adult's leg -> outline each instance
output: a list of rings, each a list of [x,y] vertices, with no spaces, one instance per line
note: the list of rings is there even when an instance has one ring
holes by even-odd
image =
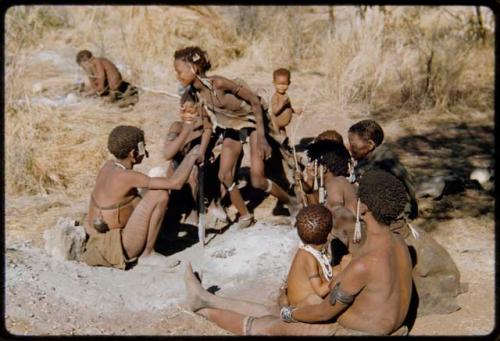
[[[204,308],[215,308],[223,310],[230,310],[237,313],[245,315],[259,316],[272,315],[279,316],[279,310],[277,306],[269,307],[262,304],[240,300],[233,299],[217,296],[205,290],[194,274],[190,263],[187,263],[184,279],[187,293],[188,303],[192,311],[198,311]]]
[[[257,150],[257,132],[253,131],[250,135],[250,159],[251,163],[250,172],[251,182],[253,187],[260,189],[269,193],[276,197],[279,200],[286,204],[290,204],[291,202],[289,195],[279,186],[270,180],[265,177],[264,166],[264,160],[258,155]]]
[[[148,256],[153,249],[165,212],[169,197],[167,190],[148,190],[134,210],[122,232],[122,239],[123,247],[128,258],[133,258],[141,255]]]
[[[276,336],[280,335],[303,336],[329,336],[345,330],[337,323],[314,324],[304,323],[287,323],[283,321],[278,317],[269,315],[260,317],[246,316],[236,312],[228,310],[208,308],[205,308],[198,311],[197,313],[205,317],[216,324],[220,327],[237,335],[265,335]]]
[[[242,144],[238,141],[233,140],[229,138],[224,138],[220,156],[220,166],[218,175],[219,179],[223,185],[229,192],[232,204],[236,207],[241,217],[248,216],[249,212],[242,197],[238,187],[234,184],[234,180],[236,169],[236,165],[241,152],[242,152]]]

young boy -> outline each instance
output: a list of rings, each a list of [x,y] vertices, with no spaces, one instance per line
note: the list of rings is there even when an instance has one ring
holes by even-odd
[[[283,143],[287,137],[286,127],[288,126],[292,118],[292,114],[297,112],[292,108],[290,99],[286,93],[291,81],[290,71],[284,68],[279,68],[273,72],[273,82],[275,89],[275,91],[270,100],[268,112],[272,123],[273,137],[277,138],[274,135],[280,136],[277,140],[279,143]]]
[[[368,170],[383,170],[390,173],[402,181],[405,186],[409,199],[408,203],[404,210],[403,214],[406,218],[415,219],[418,215],[418,206],[415,194],[414,185],[410,175],[404,166],[403,166],[394,152],[389,149],[387,145],[381,145],[385,135],[380,125],[375,120],[362,120],[351,126],[348,131],[349,147],[352,156],[356,163],[354,167],[354,173],[355,181],[358,182]]]
[[[145,146],[144,132],[139,128],[132,126],[117,126],[111,132],[108,139],[108,149],[114,155],[115,159],[106,161],[97,174],[95,186],[90,196],[89,210],[84,226],[89,238],[85,246],[85,250],[80,259],[89,265],[96,266],[106,266],[125,269],[128,264],[140,256],[139,263],[156,264],[164,258],[153,251],[169,198],[168,189],[180,189],[186,181],[196,160],[199,156],[199,146],[194,147],[188,154],[171,177],[150,177],[142,173],[133,170],[134,165],[142,163],[144,156],[148,156]],[[138,192],[139,188],[148,190],[141,196]]]
[[[85,71],[89,79],[90,89],[83,96],[90,96],[97,95],[102,97],[106,96],[107,100],[111,102],[116,102],[121,107],[125,107],[131,105],[135,105],[138,101],[138,89],[122,79],[120,72],[114,64],[106,58],[100,57],[94,57],[90,51],[86,50],[82,50],[77,53],[76,60],[77,64]]]
[[[296,218],[296,226],[301,242],[298,250],[294,258],[288,274],[287,283],[287,298],[290,305],[297,306],[301,306],[312,305],[321,303],[322,299],[330,292],[329,284],[333,277],[333,271],[329,259],[325,253],[329,235],[333,225],[332,216],[329,210],[325,207],[321,205],[311,205],[300,210]]]

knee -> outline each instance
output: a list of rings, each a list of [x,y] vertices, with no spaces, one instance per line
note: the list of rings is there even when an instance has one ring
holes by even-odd
[[[168,203],[169,199],[169,195],[168,191],[164,190],[155,190],[150,194],[154,197],[153,198],[157,205],[164,206],[166,206]]]
[[[230,186],[232,183],[234,178],[231,171],[221,171],[220,173],[219,171],[218,177],[220,182],[227,186]]]
[[[254,173],[252,172],[250,177],[251,179],[251,183],[253,187],[258,189],[265,190],[267,189],[268,185],[267,179],[263,176],[260,174]]]

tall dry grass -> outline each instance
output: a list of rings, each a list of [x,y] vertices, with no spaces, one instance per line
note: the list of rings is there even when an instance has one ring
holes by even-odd
[[[96,104],[68,109],[45,105],[34,100],[33,83],[40,79],[57,78],[57,71],[52,64],[42,65],[32,57],[35,53],[60,49],[70,50],[71,56],[64,56],[68,75],[42,92],[45,97],[55,96],[69,86],[79,72],[73,60],[75,52],[84,47],[98,55],[107,56],[118,64],[128,80],[136,84],[175,89],[176,82],[172,67],[172,56],[175,49],[188,45],[198,45],[207,50],[215,69],[230,65],[268,75],[277,67],[290,67],[294,76],[314,72],[323,78],[317,85],[316,98],[340,110],[354,104],[364,104],[374,111],[412,113],[432,109],[450,113],[469,110],[488,111],[493,110],[494,30],[494,14],[487,8],[481,8],[481,22],[475,7],[317,6],[86,6],[17,6],[9,9],[6,15],[5,76],[6,177],[7,193],[46,193],[52,191],[85,188],[91,181],[92,173],[106,157],[105,135],[114,124],[113,118],[103,122],[95,115],[103,110]]]

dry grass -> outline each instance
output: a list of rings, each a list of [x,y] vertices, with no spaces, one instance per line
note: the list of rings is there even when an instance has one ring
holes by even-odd
[[[492,11],[482,7],[483,32],[478,25],[475,7],[386,7],[334,6],[283,7],[157,6],[19,6],[10,8],[6,16],[5,74],[6,182],[8,194],[29,194],[62,191],[76,195],[90,188],[97,168],[107,157],[105,143],[108,131],[119,121],[142,126],[153,125],[141,111],[161,111],[156,102],[139,103],[132,113],[121,113],[96,101],[86,100],[75,106],[52,106],[38,99],[42,97],[53,98],[67,93],[77,78],[83,76],[72,60],[79,49],[87,48],[116,62],[128,81],[153,87],[175,89],[176,82],[172,66],[172,56],[175,49],[188,45],[199,45],[208,51],[215,69],[229,69],[271,73],[274,68],[284,66],[292,69],[292,76],[315,72],[322,81],[315,83],[314,101],[343,113],[353,106],[364,106],[371,112],[415,113],[436,110],[453,114],[472,110],[493,112],[494,31]],[[69,52],[61,58],[66,71],[63,76],[52,61],[40,62],[39,53],[60,50]],[[42,90],[33,90],[33,84],[42,82]],[[309,85],[304,85],[303,93],[309,93]]]

